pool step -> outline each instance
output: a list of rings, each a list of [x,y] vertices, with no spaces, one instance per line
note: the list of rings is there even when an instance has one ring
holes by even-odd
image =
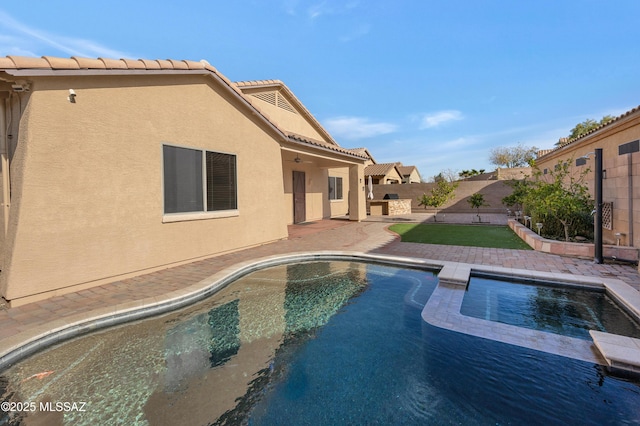
[[[439,282],[448,284],[452,284],[466,286],[469,281],[470,276],[471,272],[471,265],[465,264],[446,262],[443,266],[438,275]]]
[[[592,330],[589,331],[595,345],[600,351],[610,367],[640,373],[640,339],[623,336]]]

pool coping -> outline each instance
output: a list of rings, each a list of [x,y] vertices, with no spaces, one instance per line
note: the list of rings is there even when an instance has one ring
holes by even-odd
[[[626,345],[624,363],[611,360],[611,354],[619,354],[620,343],[613,347],[600,343],[604,340],[620,342],[631,338],[600,332],[590,332],[592,341],[535,330],[462,315],[460,310],[469,280],[472,275],[533,281],[544,284],[601,289],[636,319],[640,318],[640,293],[621,280],[612,278],[603,278],[562,273],[551,273],[494,266],[462,264],[444,266],[438,275],[439,283],[422,312],[422,318],[432,325],[475,336],[545,352],[633,372],[640,372],[640,345]]]
[[[477,272],[505,277],[513,277],[557,283],[571,283],[577,285],[605,288],[608,293],[637,317],[640,317],[640,293],[619,279],[598,278],[561,273],[551,273],[500,267],[351,251],[313,251],[269,256],[238,263],[223,269],[193,285],[163,295],[127,302],[57,319],[46,324],[0,340],[0,371],[21,359],[49,346],[99,329],[170,312],[196,302],[210,296],[238,278],[260,269],[283,264],[318,260],[367,261],[396,266],[412,267],[438,271],[439,284],[423,310],[422,317],[430,324],[469,334],[477,333],[478,325],[491,328],[500,332],[508,331],[507,336],[521,334],[524,329],[489,321],[490,324],[479,324],[475,321],[468,322],[462,327],[455,325],[455,314],[468,319],[459,313],[459,308],[452,313],[447,310],[446,320],[440,320],[427,312],[427,307],[443,309],[445,304],[435,304],[447,289],[453,294],[463,294],[472,273]],[[591,342],[581,341],[589,343],[594,356],[588,360],[606,365]],[[537,350],[545,350],[538,347],[531,347]]]

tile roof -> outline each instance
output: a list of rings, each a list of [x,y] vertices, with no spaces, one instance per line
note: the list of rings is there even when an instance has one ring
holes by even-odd
[[[563,148],[567,146],[578,142],[582,140],[588,136],[594,134],[602,129],[612,125],[622,119],[629,116],[634,114],[640,112],[640,106],[638,106],[605,123],[576,138],[563,141],[563,140],[568,138],[561,138],[560,141],[564,143],[554,148],[538,151],[537,158],[540,158],[551,153]]]
[[[25,76],[34,75],[55,75],[55,71],[62,71],[79,72],[85,70],[93,70],[116,73],[121,72],[135,72],[174,71],[178,73],[197,71],[210,73],[219,79],[231,90],[239,96],[255,111],[284,137],[295,142],[328,149],[337,152],[359,158],[367,157],[339,146],[288,88],[279,80],[262,80],[233,83],[205,60],[198,61],[166,59],[168,60],[89,58],[78,57],[62,58],[49,56],[31,57],[9,55],[0,59],[0,71],[4,71],[10,74]],[[279,127],[249,102],[240,87],[263,87],[267,85],[274,85],[279,87],[296,102],[298,107],[325,133],[329,142],[318,141],[297,135],[288,134]],[[41,74],[47,70],[52,74]]]
[[[411,174],[413,170],[417,170],[415,166],[404,166],[398,163],[397,164],[398,169],[403,176]]]
[[[351,151],[357,154],[361,155],[370,160],[375,164],[376,162],[375,160],[367,148],[363,147],[359,147],[361,148],[354,148],[348,149]]]
[[[304,136],[289,132],[285,134],[292,140],[305,143],[311,145],[328,149],[346,154],[364,159],[369,157],[365,154],[357,153],[350,149],[343,148],[338,145],[329,144],[324,141],[321,141]]]
[[[388,174],[392,169],[396,167],[396,163],[382,163],[378,164],[375,164],[367,166],[364,171],[365,176],[380,176]]]
[[[172,60],[122,59],[96,58],[98,59],[80,57],[74,56],[70,58],[64,58],[45,56],[40,58],[10,55],[5,57],[0,57],[0,69],[39,69],[62,70],[97,69],[112,70],[122,69],[135,70],[208,70],[217,73],[217,70],[205,61]]]

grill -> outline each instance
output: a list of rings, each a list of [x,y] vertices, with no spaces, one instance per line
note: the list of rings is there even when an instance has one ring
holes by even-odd
[[[390,193],[388,193],[384,195],[383,199],[388,200],[395,199],[399,199],[399,198],[398,194]]]

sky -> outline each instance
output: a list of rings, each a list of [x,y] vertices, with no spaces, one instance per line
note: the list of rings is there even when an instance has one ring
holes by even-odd
[[[618,116],[640,105],[640,0],[389,0],[323,0],[145,1],[29,0],[0,3],[0,55],[206,60],[232,81],[281,79],[343,148],[366,147],[378,163],[397,162],[416,166],[425,180],[443,171],[494,170],[489,158],[492,148],[518,146],[552,148],[559,138],[566,137],[577,123],[609,115]]]

